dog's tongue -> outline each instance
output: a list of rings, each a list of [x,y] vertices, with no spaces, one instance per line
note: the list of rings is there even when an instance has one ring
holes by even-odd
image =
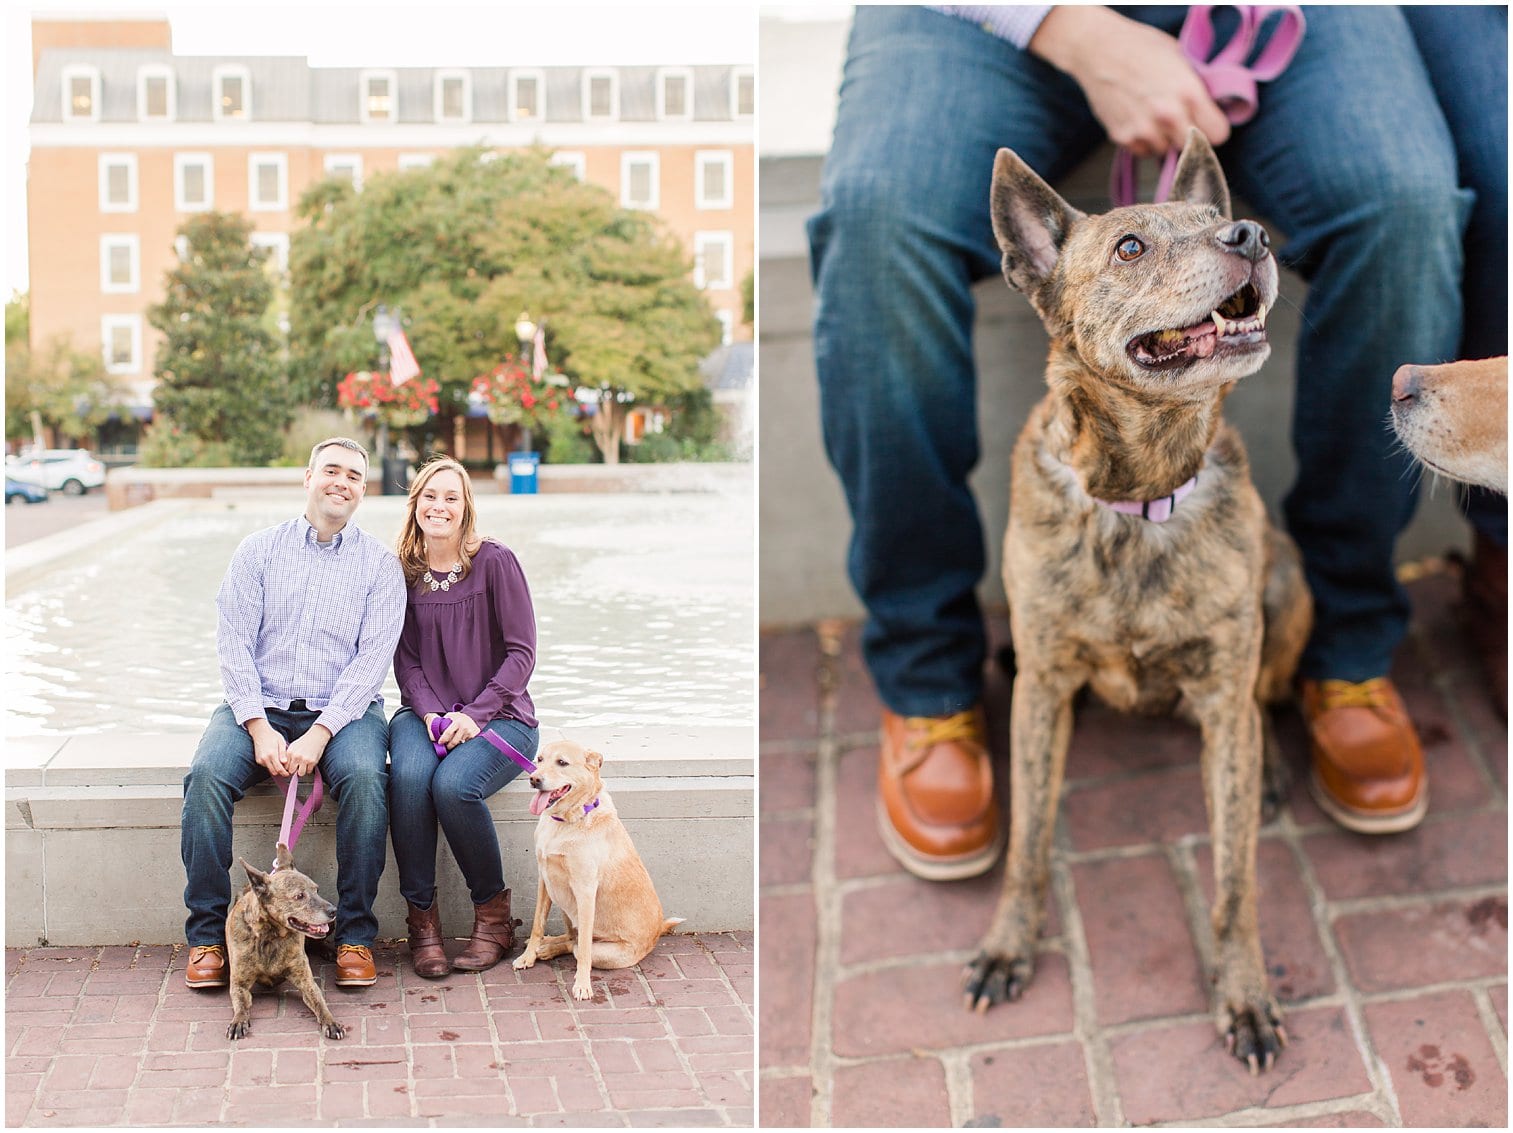
[[[530,807],[531,813],[535,816],[539,816],[543,814],[551,804],[552,800],[551,792],[547,791],[540,791],[535,794],[530,803]]]

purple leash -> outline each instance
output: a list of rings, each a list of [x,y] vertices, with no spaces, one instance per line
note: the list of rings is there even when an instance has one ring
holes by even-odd
[[[535,771],[535,763],[516,749],[506,740],[484,728],[479,731],[479,736],[487,741],[503,754],[511,759],[529,773]],[[428,731],[438,758],[443,758],[448,754],[448,750],[440,741],[440,737],[451,724],[446,717],[439,716],[431,721]],[[462,706],[457,704],[452,711],[456,712],[461,710]]]
[[[1213,5],[1192,5],[1177,38],[1180,46],[1211,95],[1232,125],[1241,125],[1253,119],[1258,107],[1257,83],[1277,78],[1290,63],[1304,35],[1306,23],[1300,7],[1292,5],[1235,6],[1240,22],[1232,37],[1214,52]],[[1136,204],[1138,159],[1127,148],[1118,149],[1111,176],[1110,196],[1115,207]],[[1157,204],[1168,199],[1179,153],[1172,151],[1165,157],[1155,196]],[[1274,14],[1279,20],[1264,48],[1251,64],[1247,62],[1266,22]]]
[[[295,811],[299,779],[298,775],[272,777],[286,790],[286,802],[277,843],[286,847],[291,855],[307,819],[322,805],[324,791],[322,778],[318,767],[314,770],[311,793],[301,806],[296,817]],[[273,870],[277,871],[278,865],[276,854]]]

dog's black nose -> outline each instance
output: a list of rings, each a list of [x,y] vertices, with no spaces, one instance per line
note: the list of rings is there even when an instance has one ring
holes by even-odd
[[[1242,220],[1232,224],[1218,233],[1218,241],[1229,250],[1244,257],[1253,262],[1257,262],[1265,257],[1269,250],[1269,238],[1264,228],[1254,221]]]
[[[1416,399],[1421,392],[1422,374],[1420,368],[1411,364],[1402,365],[1395,373],[1392,385],[1392,397],[1395,402],[1406,404]]]
[[[539,790],[541,789],[539,777],[535,776],[531,776],[528,781],[533,789]]]

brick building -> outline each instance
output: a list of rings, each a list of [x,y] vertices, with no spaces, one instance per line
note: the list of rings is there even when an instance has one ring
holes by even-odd
[[[80,348],[102,350],[108,369],[127,382],[140,415],[150,409],[153,361],[159,336],[146,322],[146,309],[161,299],[163,275],[175,261],[175,232],[191,212],[212,209],[245,213],[254,222],[254,241],[273,247],[276,261],[285,266],[295,205],[306,188],[332,174],[354,180],[429,162],[450,148],[480,143],[501,150],[541,143],[582,179],[609,189],[624,206],[653,211],[689,250],[694,276],[733,341],[751,338],[741,321],[740,281],[754,264],[754,71],[750,66],[313,68],[301,57],[175,56],[167,19],[51,18],[32,22],[34,93],[27,178],[31,332],[34,348],[61,334]]]

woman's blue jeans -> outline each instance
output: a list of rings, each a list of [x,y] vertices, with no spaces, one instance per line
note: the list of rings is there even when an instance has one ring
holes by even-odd
[[[1307,8],[1308,31],[1288,71],[1260,89],[1260,113],[1218,151],[1233,189],[1288,238],[1279,258],[1310,280],[1296,365],[1297,405],[1292,432],[1300,476],[1283,504],[1287,526],[1302,549],[1318,622],[1302,661],[1304,676],[1360,680],[1384,674],[1407,626],[1408,600],[1391,567],[1395,540],[1413,513],[1419,479],[1386,426],[1391,378],[1400,364],[1506,352],[1506,16],[1504,8],[1425,8],[1411,26],[1396,7]],[[841,480],[854,521],[847,570],[869,614],[862,645],[881,700],[905,715],[938,715],[963,709],[980,699],[986,637],[975,593],[985,568],[983,529],[966,479],[979,458],[971,284],[1000,271],[988,210],[990,173],[997,148],[1010,147],[1053,184],[1103,140],[1101,130],[1071,78],[963,20],[916,7],[858,7],[845,64],[833,144],[822,177],[822,210],[808,222],[817,305],[814,336],[826,451]],[[1186,9],[1144,7],[1125,13],[1175,33]],[[1499,498],[1473,521],[1505,544],[1506,503]],[[1446,65],[1426,68],[1416,34]]]
[[[181,826],[181,853],[186,872],[186,939],[190,946],[223,944],[231,896],[232,820],[234,806],[251,786],[271,777],[253,758],[253,741],[225,702],[216,709],[200,741],[185,781]],[[389,732],[380,703],[374,702],[361,717],[344,726],[329,742],[318,766],[336,811],[337,851],[337,912],[332,941],[372,947],[379,928],[372,908],[385,864],[385,835],[388,824],[386,755]],[[268,722],[289,742],[306,732],[320,713],[313,711],[293,712],[267,708]],[[252,862],[260,869],[272,863],[274,845],[268,845],[266,859]]]
[[[522,772],[522,768],[480,735],[457,746],[439,760],[422,719],[407,707],[399,709],[390,724],[390,810],[391,834],[402,896],[417,907],[429,909],[435,897],[438,824],[454,854],[476,905],[492,899],[505,888],[498,839],[486,800]],[[513,719],[491,721],[485,728],[512,744],[523,756],[535,758],[540,732]]]

